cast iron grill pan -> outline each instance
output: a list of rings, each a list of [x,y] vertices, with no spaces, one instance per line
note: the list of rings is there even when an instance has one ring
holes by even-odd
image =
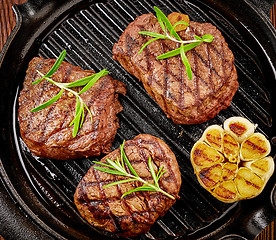
[[[176,155],[182,176],[182,185],[180,191],[180,198],[165,215],[158,220],[147,234],[141,235],[134,239],[185,239],[212,238],[217,239],[225,234],[223,229],[226,224],[238,225],[242,219],[244,221],[238,230],[231,230],[239,240],[245,237],[252,240],[255,236],[253,231],[244,230],[249,222],[244,218],[259,208],[260,199],[265,198],[270,205],[269,195],[275,178],[275,173],[265,191],[255,200],[248,200],[244,203],[224,204],[213,197],[199,185],[193,171],[189,158],[189,154],[193,145],[199,138],[206,127],[212,124],[222,124],[226,118],[237,115],[245,117],[258,124],[257,130],[269,138],[273,137],[271,117],[272,105],[270,92],[264,83],[265,79],[263,66],[265,63],[258,54],[259,48],[251,39],[245,26],[198,1],[158,1],[150,0],[132,1],[112,0],[107,2],[91,3],[81,7],[55,27],[51,33],[41,39],[37,55],[46,58],[56,58],[63,49],[67,49],[66,61],[83,68],[98,71],[104,68],[110,71],[112,77],[125,83],[127,87],[127,93],[126,97],[119,97],[124,109],[119,115],[120,126],[111,150],[117,149],[124,139],[132,139],[140,133],[148,133],[163,139]],[[240,87],[234,97],[230,107],[208,122],[198,125],[177,125],[168,119],[156,102],[149,96],[140,82],[122,68],[120,64],[112,59],[112,49],[127,25],[140,15],[145,13],[154,12],[153,6],[158,6],[166,15],[174,11],[187,13],[192,21],[209,22],[216,26],[222,33],[234,54]],[[73,203],[73,195],[79,182],[92,165],[92,160],[100,160],[103,156],[85,159],[66,161],[58,161],[38,158],[31,155],[20,136],[16,113],[17,109],[17,94],[14,100],[14,139],[17,149],[18,160],[28,179],[27,184],[34,195],[26,196],[22,190],[18,189],[19,194],[23,201],[39,219],[34,220],[53,237],[61,239],[108,239],[117,236],[93,228],[81,218]],[[23,77],[18,88],[18,93],[22,87]],[[240,216],[241,211],[245,216]]]

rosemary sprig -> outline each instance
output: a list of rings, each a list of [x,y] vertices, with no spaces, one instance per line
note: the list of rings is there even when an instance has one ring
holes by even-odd
[[[154,32],[146,31],[140,31],[139,34],[149,36],[154,38],[143,45],[139,52],[139,54],[151,43],[157,40],[162,39],[168,39],[175,42],[180,43],[180,47],[157,57],[157,59],[164,59],[175,56],[180,54],[182,60],[184,65],[185,65],[187,74],[190,80],[192,77],[192,71],[189,63],[185,53],[186,52],[194,48],[204,42],[209,43],[213,41],[213,36],[209,34],[204,35],[201,37],[195,35],[193,40],[183,41],[175,30],[176,26],[183,24],[189,26],[188,22],[182,21],[176,22],[173,27],[168,19],[164,14],[159,8],[155,6],[154,8],[155,10],[157,19],[164,33],[164,34]]]
[[[45,74],[43,74],[37,70],[37,71],[42,77],[31,84],[36,84],[40,83],[44,79],[60,88],[60,92],[55,96],[46,102],[32,109],[31,112],[36,112],[41,110],[49,106],[58,100],[61,96],[65,90],[73,94],[76,98],[76,106],[75,117],[69,125],[70,128],[74,123],[73,132],[73,137],[77,137],[76,136],[79,130],[82,126],[84,121],[85,113],[85,108],[90,116],[92,123],[92,114],[90,110],[84,102],[80,95],[86,91],[95,84],[97,80],[109,73],[110,72],[104,69],[98,73],[86,77],[73,82],[67,83],[56,82],[51,78],[53,74],[57,71],[64,59],[66,54],[66,49],[60,55],[50,70]],[[80,92],[77,92],[70,88],[81,87],[84,86]]]
[[[152,177],[154,181],[154,184],[149,183],[140,177],[139,176],[134,169],[130,163],[124,151],[124,147],[125,141],[120,146],[121,154],[121,158],[117,157],[118,158],[114,161],[110,160],[111,159],[106,159],[107,163],[100,162],[94,161],[93,162],[99,165],[104,166],[102,167],[98,166],[94,166],[94,169],[107,173],[115,175],[125,176],[127,178],[125,179],[108,184],[103,187],[104,188],[111,186],[112,186],[129,182],[138,181],[143,183],[144,184],[140,187],[135,188],[129,191],[124,193],[121,197],[122,198],[127,195],[134,192],[141,191],[155,191],[160,192],[172,199],[176,199],[174,197],[166,192],[160,188],[158,183],[161,177],[166,171],[162,171],[163,169],[163,165],[156,174],[154,170],[151,158],[149,156],[148,165],[149,169]],[[127,165],[131,173],[128,173],[126,169],[126,165]]]

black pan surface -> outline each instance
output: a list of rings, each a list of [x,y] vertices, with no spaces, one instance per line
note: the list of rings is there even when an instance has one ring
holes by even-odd
[[[156,222],[148,234],[142,235],[134,239],[252,239],[276,217],[275,172],[262,194],[253,199],[231,204],[225,204],[216,200],[198,184],[189,159],[189,152],[206,127],[212,124],[221,124],[226,118],[237,115],[246,117],[258,125],[257,130],[268,137],[272,145],[272,156],[275,156],[276,133],[273,121],[276,117],[276,33],[267,15],[274,1],[262,1],[236,0],[232,1],[210,0],[201,1],[197,0],[160,1],[152,0],[128,1],[118,0],[102,1],[30,0],[26,3],[14,8],[17,18],[17,25],[0,56],[1,101],[0,106],[1,115],[0,190],[0,231],[5,239],[109,239],[116,236],[94,229],[81,218],[73,203],[73,194],[78,183],[92,164],[92,160],[99,160],[102,156],[93,158],[70,161],[55,161],[33,157],[20,137],[17,116],[17,98],[23,82],[28,63],[34,56],[41,56],[45,58],[56,58],[63,49],[67,50],[66,61],[87,69],[100,70],[104,67],[111,72],[111,76],[125,83],[128,91],[126,97],[119,97],[124,109],[119,115],[120,127],[116,136],[112,149],[117,148],[123,139],[131,139],[140,133],[148,133],[163,139],[175,153],[179,163],[183,182],[180,192],[180,198],[167,214]],[[200,22],[210,22],[221,30],[235,56],[240,86],[229,108],[208,122],[198,125],[176,125],[168,119],[160,108],[146,92],[140,82],[124,70],[120,65],[112,59],[112,47],[128,24],[143,13],[154,12],[153,6],[158,6],[166,15],[175,10],[188,14],[192,20]]]

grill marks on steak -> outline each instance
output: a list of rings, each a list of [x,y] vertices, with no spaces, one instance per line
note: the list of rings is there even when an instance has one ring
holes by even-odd
[[[143,14],[128,26],[113,49],[113,58],[119,61],[126,70],[142,81],[144,86],[147,91],[157,102],[170,119],[171,118],[176,124],[191,124],[200,123],[212,118],[221,110],[227,108],[231,103],[232,98],[238,87],[236,70],[234,64],[234,57],[223,37],[218,29],[209,23],[204,23],[190,22],[190,26],[184,31],[179,32],[180,37],[184,40],[194,39],[194,35],[202,36],[205,34],[211,34],[215,37],[212,43],[204,43],[191,50],[186,53],[188,59],[193,73],[193,80],[188,79],[185,67],[179,55],[174,57],[158,61],[155,57],[180,47],[180,44],[169,40],[157,40],[150,44],[139,55],[138,53],[141,48],[151,37],[140,35],[138,31],[150,31],[159,33],[163,33],[161,28],[156,18],[151,14]]]
[[[100,155],[101,152],[108,153],[116,133],[119,126],[117,115],[123,109],[118,99],[118,93],[126,94],[126,89],[124,84],[107,76],[100,78],[91,88],[81,95],[81,97],[90,110],[93,116],[93,120],[92,125],[90,116],[86,111],[85,119],[82,127],[74,139],[72,135],[73,126],[69,127],[69,125],[75,116],[76,96],[70,96],[69,91],[65,91],[57,102],[42,110],[34,113],[30,110],[49,100],[57,94],[61,89],[45,80],[38,84],[32,85],[32,83],[41,77],[36,70],[46,74],[54,64],[55,59],[44,59],[35,57],[29,64],[22,91],[20,92],[18,113],[21,135],[23,140],[34,155],[41,157],[65,160],[75,158]],[[90,70],[83,70],[64,61],[57,71],[53,74],[52,79],[57,82],[72,82],[95,73]]]
[[[92,225],[107,231],[113,232],[125,237],[132,237],[147,232],[158,217],[164,215],[168,209],[172,206],[175,201],[158,192],[137,192],[127,195],[121,200],[122,194],[132,189],[142,185],[139,181],[131,182],[109,187],[103,189],[103,186],[115,181],[121,180],[125,178],[121,176],[108,174],[97,170],[92,166],[79,184],[75,193],[74,198],[75,203],[81,215]],[[148,181],[154,183],[148,168],[148,158],[151,157],[156,173],[162,165],[167,172],[161,178],[159,182],[160,187],[167,192],[177,198],[181,183],[181,177],[177,162],[174,155],[167,145],[162,140],[147,134],[140,134],[132,140],[126,141],[124,146],[124,150],[131,164],[139,176]],[[100,161],[105,163],[107,158],[114,160],[120,157],[120,150],[118,149],[109,154]]]

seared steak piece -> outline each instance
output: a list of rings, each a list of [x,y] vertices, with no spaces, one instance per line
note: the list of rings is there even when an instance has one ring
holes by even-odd
[[[211,34],[214,38],[213,43],[204,43],[191,50],[186,53],[187,57],[192,69],[193,75],[193,79],[189,80],[185,67],[181,59],[180,55],[162,60],[157,60],[156,57],[160,55],[180,47],[180,44],[169,40],[158,40],[151,43],[139,54],[138,53],[141,48],[152,37],[140,35],[138,31],[150,31],[164,34],[155,16],[151,13],[142,15],[137,18],[128,26],[113,49],[113,58],[121,63],[126,70],[142,81],[144,86],[147,91],[161,107],[168,117],[172,119],[176,124],[196,124],[204,122],[214,117],[223,109],[227,108],[231,103],[232,98],[238,88],[237,75],[234,63],[234,57],[220,31],[214,26],[208,23],[199,23],[191,21],[189,27],[185,30],[178,32],[182,40],[189,40],[194,39],[194,35],[202,36],[206,34]]]
[[[103,186],[115,181],[123,179],[125,177],[105,173],[97,170],[92,166],[77,187],[74,197],[75,203],[80,213],[89,223],[98,228],[118,234],[125,237],[132,237],[142,233],[146,233],[157,219],[160,216],[164,215],[176,200],[170,198],[161,193],[155,192],[137,192],[127,195],[121,200],[122,194],[143,184],[137,181],[104,188]],[[140,177],[152,183],[153,181],[148,165],[148,160],[151,156],[156,173],[162,165],[166,171],[162,176],[159,182],[159,186],[168,193],[172,195],[177,199],[181,183],[181,177],[178,165],[175,156],[168,146],[162,140],[147,134],[140,134],[132,140],[125,141],[124,150],[132,166]],[[120,150],[118,149],[109,154],[100,161],[105,163],[107,158],[114,160],[120,157]]]
[[[21,135],[23,140],[33,154],[40,157],[63,160],[76,158],[100,155],[100,153],[108,153],[113,141],[119,125],[117,115],[123,109],[118,99],[118,93],[126,94],[126,89],[124,84],[106,75],[98,80],[92,87],[81,95],[81,97],[90,110],[93,116],[92,124],[90,116],[87,112],[82,127],[74,139],[72,135],[73,126],[69,127],[69,125],[75,116],[76,97],[65,90],[59,101],[40,111],[32,113],[30,110],[49,100],[59,92],[61,89],[45,80],[37,84],[33,85],[31,83],[42,77],[37,72],[37,70],[44,74],[48,72],[56,60],[54,59],[44,59],[35,57],[29,64],[22,91],[20,92],[18,113]],[[64,61],[57,71],[53,74],[52,79],[57,82],[72,82],[95,73],[90,70],[83,70]]]

